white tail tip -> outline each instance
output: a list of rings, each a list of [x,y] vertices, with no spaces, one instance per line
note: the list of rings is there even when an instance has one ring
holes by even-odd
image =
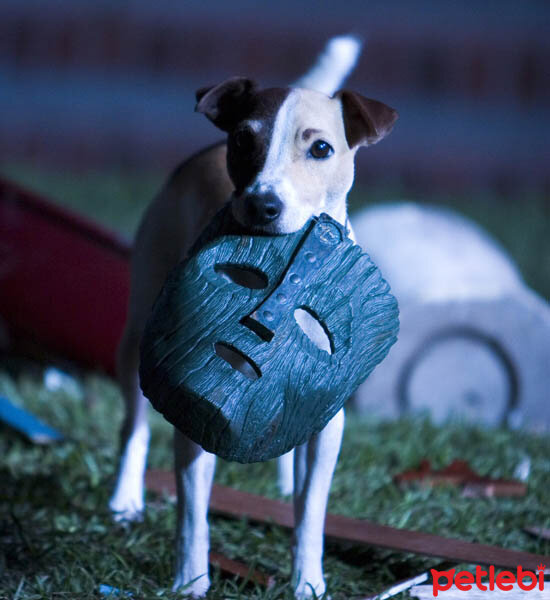
[[[297,87],[302,87],[318,91],[331,96],[340,88],[347,77],[352,71],[356,64],[362,48],[361,40],[352,35],[345,35],[332,38],[328,42],[312,68],[293,85]]]

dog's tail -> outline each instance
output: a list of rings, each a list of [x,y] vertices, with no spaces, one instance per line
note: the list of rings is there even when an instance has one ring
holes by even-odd
[[[361,51],[362,43],[358,38],[352,35],[345,35],[331,38],[328,42],[313,67],[292,85],[296,87],[300,87],[315,90],[332,96],[341,86],[355,66]]]

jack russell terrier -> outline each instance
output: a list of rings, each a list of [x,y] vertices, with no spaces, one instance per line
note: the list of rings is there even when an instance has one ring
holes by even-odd
[[[354,66],[361,47],[356,39],[346,36],[332,39],[312,69],[291,88],[259,89],[252,80],[236,77],[197,92],[197,110],[228,135],[226,143],[207,148],[179,166],[147,210],[136,237],[131,267],[131,288],[128,317],[118,354],[118,375],[126,405],[126,414],[121,433],[122,452],[117,483],[109,505],[118,520],[138,519],[144,507],[144,475],[148,446],[147,401],[141,392],[138,379],[139,343],[148,315],[169,271],[178,263],[215,213],[230,199],[235,219],[252,230],[275,234],[296,232],[312,217],[324,212],[343,224],[347,224],[346,198],[354,179],[354,156],[359,147],[375,144],[390,132],[397,118],[396,110],[351,91],[336,91]],[[279,484],[282,494],[294,493],[295,527],[293,539],[293,583],[297,599],[326,592],[322,566],[324,520],[330,485],[342,438],[344,413],[341,409],[320,433],[278,460]],[[176,430],[175,435],[175,459],[178,505],[175,582],[172,588],[197,597],[205,594],[209,587],[208,564],[209,538],[207,511],[216,458]],[[306,330],[312,323],[299,323]]]

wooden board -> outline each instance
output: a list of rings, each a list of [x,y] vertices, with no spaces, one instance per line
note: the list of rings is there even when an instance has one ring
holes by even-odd
[[[222,554],[214,552],[210,552],[209,557],[209,563],[213,566],[219,567],[221,571],[229,574],[238,576],[242,578],[269,588],[273,586],[275,582],[275,578],[258,570],[254,570],[244,563],[231,559]]]
[[[462,563],[485,565],[491,565],[516,569],[520,564],[526,569],[535,570],[538,564],[550,564],[550,556],[544,556],[449,538],[421,532],[395,528],[339,515],[327,514],[325,524],[325,535],[330,538],[418,554],[437,557]],[[210,501],[210,511],[221,515],[238,518],[247,516],[251,521],[270,522],[290,529],[294,524],[293,509],[291,504],[240,491],[224,486],[214,484]],[[175,494],[175,484],[173,472],[152,470],[147,472],[146,483],[148,489],[161,493]]]

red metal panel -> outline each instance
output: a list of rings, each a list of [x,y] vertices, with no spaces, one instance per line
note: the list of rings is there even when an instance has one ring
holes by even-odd
[[[62,209],[34,194],[0,178],[0,315],[6,322],[11,335],[40,345],[71,360],[89,367],[100,368],[112,374],[114,370],[116,348],[125,321],[129,284],[129,262],[130,248],[127,243],[89,221]]]

